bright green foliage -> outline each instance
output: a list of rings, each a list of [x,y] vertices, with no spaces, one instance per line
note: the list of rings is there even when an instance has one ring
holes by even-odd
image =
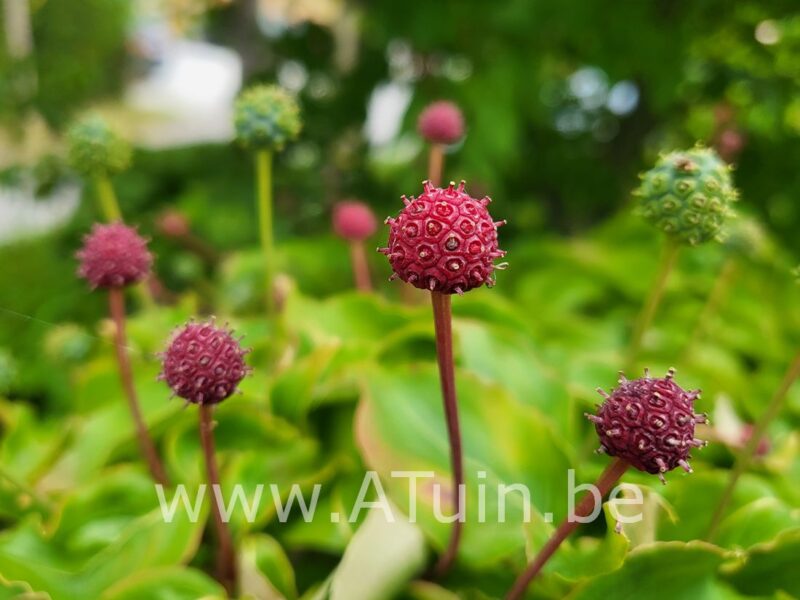
[[[236,103],[234,121],[237,138],[242,145],[250,149],[279,151],[283,150],[287,142],[294,140],[298,135],[302,126],[299,108],[294,98],[285,90],[275,85],[259,85],[248,89],[241,94]]]
[[[100,115],[89,115],[75,122],[67,131],[68,154],[69,162],[75,170],[86,176],[105,175],[112,174],[126,170],[131,162],[131,147]]]
[[[732,215],[731,203],[737,199],[737,192],[733,186],[729,167],[724,164],[713,150],[698,146],[688,151],[677,151],[661,156],[654,167],[641,176],[642,182],[634,193],[640,199],[641,215],[676,241],[694,246],[720,237],[724,230],[725,221]]]

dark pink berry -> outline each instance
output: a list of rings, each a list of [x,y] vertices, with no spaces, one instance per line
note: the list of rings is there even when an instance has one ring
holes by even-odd
[[[183,327],[173,338],[167,349],[162,355],[162,371],[160,378],[166,382],[174,394],[192,403],[201,404],[216,404],[229,397],[249,371],[244,361],[244,357],[248,351],[242,348],[238,340],[234,339],[230,330],[216,327],[213,322],[192,323]]]
[[[405,207],[396,218],[389,218],[385,221],[390,227],[388,246],[378,250],[387,255],[394,272],[393,278],[398,278],[419,288],[449,294],[462,293],[485,284],[494,285],[493,270],[505,268],[506,264],[494,265],[494,260],[505,255],[504,251],[498,249],[497,229],[504,221],[494,222],[486,208],[491,200],[487,197],[477,201],[464,191],[464,181],[457,187],[452,183],[446,188],[438,188],[425,181],[423,194],[416,198],[403,198]]]
[[[647,370],[644,378],[629,381],[621,376],[618,387],[609,394],[599,389],[599,393],[605,398],[596,415],[586,415],[594,423],[601,442],[600,451],[625,460],[639,470],[659,475],[663,483],[663,473],[679,466],[691,473],[689,462],[691,448],[705,447],[706,442],[694,438],[696,423],[706,423],[706,414],[694,414],[693,403],[699,396],[699,390],[690,392],[683,390],[674,380],[674,369],[670,369],[665,378],[651,378]]]
[[[88,281],[93,288],[102,287],[122,287],[140,281],[148,276],[153,260],[152,254],[148,250],[146,240],[139,235],[136,230],[121,223],[117,222],[105,225],[96,223],[90,232],[84,239],[84,246],[75,254],[80,261],[78,275]]]
[[[349,241],[359,241],[368,238],[374,234],[377,228],[377,220],[373,212],[369,206],[362,202],[353,200],[338,202],[333,209],[333,229],[337,235]]]
[[[427,106],[419,116],[417,128],[421,136],[431,143],[442,144],[451,144],[456,142],[464,136],[464,121],[461,111],[454,103],[447,101],[437,101]]]

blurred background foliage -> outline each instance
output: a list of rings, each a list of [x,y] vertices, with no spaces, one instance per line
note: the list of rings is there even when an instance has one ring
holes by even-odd
[[[796,1],[667,0],[604,2],[519,0],[414,2],[161,0],[5,0],[0,57],[0,164],[4,194],[0,201],[0,386],[3,425],[2,464],[13,476],[64,501],[62,525],[48,521],[48,539],[41,538],[37,503],[4,486],[0,517],[9,530],[0,541],[0,573],[61,597],[98,597],[117,576],[122,581],[108,597],[155,597],[156,583],[212,595],[220,592],[202,572],[211,560],[200,525],[183,524],[179,542],[148,553],[170,534],[147,520],[152,494],[136,457],[110,354],[104,300],[75,278],[74,252],[96,215],[93,194],[64,165],[62,135],[69,120],[93,108],[110,118],[136,145],[132,169],[113,178],[124,214],[152,239],[165,306],[137,314],[131,325],[140,394],[170,471],[183,481],[198,481],[193,414],[167,402],[152,357],[171,328],[193,313],[229,316],[254,346],[253,363],[262,365],[273,350],[261,314],[251,157],[231,142],[224,90],[210,88],[215,72],[195,66],[177,82],[188,96],[221,102],[204,123],[180,121],[187,104],[154,109],[157,87],[136,92],[136,83],[163,72],[186,42],[195,55],[228,48],[237,59],[227,73],[236,85],[275,80],[298,95],[305,131],[276,163],[276,229],[295,354],[277,373],[258,372],[245,385],[245,396],[220,408],[221,448],[227,457],[225,481],[333,481],[324,506],[349,505],[366,464],[384,474],[394,468],[447,467],[444,438],[391,428],[398,405],[408,419],[439,420],[432,334],[427,306],[402,306],[383,257],[371,256],[377,296],[353,295],[347,247],[330,234],[330,206],[347,196],[365,199],[380,216],[398,211],[400,195],[420,193],[427,151],[414,129],[421,107],[438,97],[454,100],[464,109],[468,136],[447,154],[447,179],[466,179],[472,196],[491,195],[511,267],[494,288],[454,301],[468,465],[488,465],[495,480],[529,482],[542,491],[533,504],[543,511],[565,498],[558,468],[572,463],[589,479],[605,462],[590,455],[593,434],[579,416],[596,402],[595,386],[612,386],[634,318],[654,274],[661,238],[631,215],[631,189],[659,152],[704,141],[734,165],[741,217],[729,242],[685,251],[640,361],[658,371],[677,365],[682,384],[705,388],[707,409],[727,426],[706,432],[715,440],[692,478],[673,477],[647,526],[630,532],[624,545],[596,523],[542,581],[542,597],[601,598],[655,564],[674,564],[682,574],[653,587],[674,598],[800,596],[796,581],[779,580],[783,565],[797,552],[800,396],[795,392],[774,431],[771,456],[743,481],[721,546],[672,544],[700,537],[742,434],[741,425],[757,418],[800,340],[797,292],[789,273],[800,249],[800,170],[800,17]],[[289,599],[324,582],[345,549],[363,558],[372,546],[346,525],[295,520],[285,529],[264,513],[255,524],[236,525],[248,567]],[[447,585],[475,598],[498,597],[543,533],[509,528],[467,530],[462,568]],[[191,236],[171,236],[162,222],[168,208],[188,220]],[[404,593],[413,598],[450,598],[442,588],[416,581]],[[447,531],[434,522],[419,525],[434,548],[443,546]],[[752,562],[738,562],[724,552],[755,547]],[[414,573],[419,557],[411,535],[410,563],[394,565]],[[509,443],[493,450],[482,426]],[[724,284],[719,304],[708,309],[709,292]],[[633,473],[628,479],[649,489],[651,479]],[[380,525],[363,525],[364,536],[381,534]],[[642,547],[620,568],[628,545]],[[129,497],[108,509],[108,498]],[[124,581],[125,568],[141,576]]]

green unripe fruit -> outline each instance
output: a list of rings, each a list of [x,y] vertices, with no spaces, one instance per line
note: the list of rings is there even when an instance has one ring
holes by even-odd
[[[234,124],[238,141],[245,147],[250,149],[280,151],[285,147],[286,143],[296,139],[301,129],[300,111],[297,103],[289,93],[276,85],[259,85],[244,91],[237,100],[235,106]]]
[[[731,205],[739,196],[733,185],[729,166],[724,163],[712,149],[697,146],[691,150],[673,152],[661,156],[653,168],[641,175],[641,184],[633,194],[640,199],[640,215],[678,242],[693,245],[720,238],[726,221],[732,213]]]
[[[68,158],[71,165],[74,169],[85,176],[108,175],[120,172],[128,168],[131,161],[131,148],[127,141],[117,134],[102,117],[95,115],[90,115],[77,121],[70,126],[66,135],[68,147]]]
[[[758,220],[752,217],[744,215],[739,215],[732,222],[724,241],[725,247],[733,254],[756,260],[760,259],[766,260],[769,255],[774,252],[774,246],[770,237]]]

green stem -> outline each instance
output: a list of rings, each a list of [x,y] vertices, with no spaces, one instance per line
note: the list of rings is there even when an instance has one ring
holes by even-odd
[[[686,346],[685,355],[689,354],[695,344],[704,338],[708,330],[708,325],[712,318],[718,311],[724,301],[736,272],[736,259],[732,256],[728,256],[725,260],[715,280],[713,287],[693,329]]]
[[[109,222],[118,221],[122,221],[122,215],[113,186],[109,178],[106,174],[99,174],[94,177],[94,181],[96,189],[96,195],[98,202],[100,211],[105,221]]]
[[[267,311],[269,316],[274,316],[275,310],[274,281],[274,264],[275,258],[273,232],[272,168],[272,154],[266,150],[259,150],[256,155],[257,192],[260,238],[263,256],[266,300]]]
[[[51,512],[55,509],[53,503],[47,498],[23,482],[0,465],[0,478],[5,480],[20,492],[28,497],[41,508],[47,512]]]
[[[670,274],[676,263],[680,247],[678,243],[667,238],[662,255],[657,277],[650,290],[648,297],[638,318],[632,334],[626,362],[627,369],[632,369],[641,349],[643,338],[650,326],[666,289],[666,285]]]
[[[762,416],[755,424],[752,430],[751,435],[743,449],[739,453],[719,502],[712,517],[706,537],[706,541],[712,541],[716,535],[726,510],[732,499],[734,491],[739,479],[749,467],[767,429],[780,412],[786,399],[789,390],[800,375],[800,353],[798,353],[793,360],[783,379]]]

